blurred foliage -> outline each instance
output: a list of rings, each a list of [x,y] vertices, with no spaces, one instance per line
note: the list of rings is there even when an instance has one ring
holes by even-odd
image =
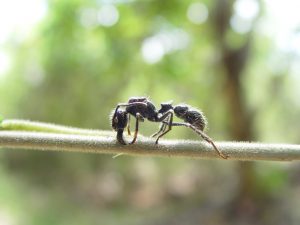
[[[13,65],[0,84],[0,97],[1,113],[7,118],[22,118],[88,128],[111,129],[108,118],[110,112],[118,102],[126,102],[130,96],[149,96],[158,107],[160,102],[174,100],[174,104],[184,102],[202,109],[208,118],[210,135],[216,140],[234,140],[229,131],[234,123],[224,92],[226,83],[224,67],[221,63],[221,50],[214,31],[211,13],[215,6],[215,1],[200,1],[209,10],[208,19],[200,24],[194,24],[187,17],[187,12],[193,1],[164,0],[140,1],[118,1],[113,5],[119,16],[117,23],[112,26],[99,25],[99,11],[106,5],[104,1],[82,0],[48,0],[48,10],[46,16],[25,41],[10,40],[5,44],[13,59]],[[225,208],[229,208],[236,197],[240,183],[237,164],[230,162],[195,161],[186,159],[171,159],[131,158],[123,156],[113,159],[109,156],[62,153],[3,151],[1,155],[0,181],[0,223],[13,224],[182,224],[199,224],[200,220],[207,224],[239,224],[236,214],[226,217],[228,221],[220,220]],[[274,43],[257,29],[251,30],[253,40],[250,56],[245,66],[241,80],[245,110],[253,114],[253,136],[256,140],[278,142],[299,142],[299,101],[295,93],[299,85],[290,71],[290,58],[285,58],[284,53],[276,53]],[[293,208],[288,200],[299,198],[299,193],[293,187],[299,183],[299,175],[289,176],[290,171],[300,171],[299,165],[257,163],[254,175],[259,197],[266,201],[249,206],[250,211],[254,208],[258,211],[264,205],[268,205],[272,211],[262,211],[266,215],[258,218],[277,216],[258,224],[280,224],[279,215],[288,215],[289,224],[297,224],[296,210],[300,205],[299,201],[293,201]],[[245,44],[247,34],[240,34],[231,29],[226,34],[226,42],[234,50]],[[143,50],[148,40],[163,40],[163,50],[156,42],[150,46],[154,54],[163,53],[156,62],[147,62]],[[179,127],[168,134],[168,138],[182,138],[199,139],[192,131]],[[157,130],[157,125],[146,122],[141,127],[141,133],[148,135]],[[177,222],[171,218],[182,215]],[[232,6],[235,1],[223,1]],[[271,200],[263,197],[271,194]],[[246,217],[250,224],[254,221]]]

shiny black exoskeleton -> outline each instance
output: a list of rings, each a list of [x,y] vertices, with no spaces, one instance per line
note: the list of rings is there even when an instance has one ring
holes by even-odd
[[[138,133],[139,121],[144,121],[144,117],[145,118],[153,122],[160,122],[162,123],[159,131],[152,135],[152,137],[158,136],[155,143],[158,144],[158,140],[172,129],[173,126],[184,126],[188,127],[192,129],[206,141],[211,144],[218,154],[221,157],[226,159],[228,157],[220,152],[210,137],[203,132],[207,123],[206,119],[201,111],[184,104],[180,104],[172,107],[172,103],[162,103],[161,108],[157,111],[155,107],[147,98],[143,97],[134,97],[129,99],[128,103],[124,103],[118,104],[116,108],[112,117],[112,126],[117,132],[117,140],[122,144],[126,144],[123,138],[123,132],[126,127],[129,135],[130,135],[130,129],[129,125],[130,119],[130,115],[133,115],[136,119],[136,124],[134,136],[133,140],[129,143],[131,144],[135,143]],[[173,122],[173,115],[183,120],[183,123]],[[126,107],[125,110],[119,108],[122,107]]]
[[[163,114],[159,113],[154,105],[148,98],[144,97],[133,97],[128,100],[128,103],[122,103],[118,104],[113,114],[112,119],[112,125],[113,129],[117,131],[117,137],[118,141],[122,144],[127,144],[123,138],[123,132],[126,127],[129,135],[130,135],[130,114],[136,118],[136,122],[135,131],[133,139],[130,143],[131,144],[135,143],[138,134],[139,122],[143,122],[145,118],[153,122],[163,122],[165,119],[173,114],[173,110],[166,110]],[[158,141],[161,136],[158,136],[156,143],[158,143]],[[125,107],[125,110],[119,108],[121,107]]]
[[[122,144],[126,145],[126,143],[123,138],[123,134],[124,130],[128,125],[128,113],[125,111],[121,109],[117,109],[114,113],[114,117],[112,120],[112,127],[117,133],[117,140]]]

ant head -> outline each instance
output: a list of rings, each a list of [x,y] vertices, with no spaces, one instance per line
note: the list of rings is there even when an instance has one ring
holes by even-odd
[[[119,109],[117,111],[113,110],[112,114],[111,121],[112,128],[116,131],[120,130],[124,130],[126,127],[128,123],[128,121],[127,112],[125,110]]]
[[[181,118],[186,114],[189,109],[189,106],[182,104],[180,105],[178,105],[174,107],[174,112],[177,117]]]
[[[161,109],[157,112],[163,114],[170,110],[171,109],[173,109],[172,102],[173,101],[169,101],[171,102],[161,103]]]

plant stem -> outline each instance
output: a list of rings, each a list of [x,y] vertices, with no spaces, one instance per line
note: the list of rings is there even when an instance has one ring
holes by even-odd
[[[29,131],[44,132],[48,133],[69,134],[88,135],[97,136],[110,136],[114,133],[112,131],[96,130],[88,129],[84,129],[71,127],[59,125],[48,123],[31,121],[27,120],[7,119],[9,120],[4,120],[1,122],[0,120],[0,131],[2,130],[19,131]]]
[[[158,145],[153,144],[156,140],[140,136],[136,144],[130,145],[121,145],[116,142],[115,133],[108,132],[113,135],[101,135],[97,136],[93,135],[50,133],[22,131],[0,131],[0,147],[10,148],[58,151],[83,152],[114,154],[121,154],[148,156],[186,157],[199,158],[215,158],[220,159],[211,145],[203,141],[179,140],[161,140]],[[231,159],[236,160],[245,160],[249,161],[256,160],[287,161],[296,160],[300,160],[300,145],[284,144],[266,144],[258,143],[236,142],[215,142],[219,149]]]

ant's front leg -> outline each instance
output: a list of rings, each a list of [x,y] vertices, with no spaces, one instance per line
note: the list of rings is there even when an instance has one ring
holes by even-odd
[[[130,114],[128,114],[128,119],[127,132],[129,136],[131,135],[130,126]]]
[[[144,122],[144,118],[140,113],[136,113],[135,118],[136,116],[136,122],[134,135],[133,139],[130,143],[130,144],[134,144],[136,141],[138,133],[139,127],[139,121]]]

